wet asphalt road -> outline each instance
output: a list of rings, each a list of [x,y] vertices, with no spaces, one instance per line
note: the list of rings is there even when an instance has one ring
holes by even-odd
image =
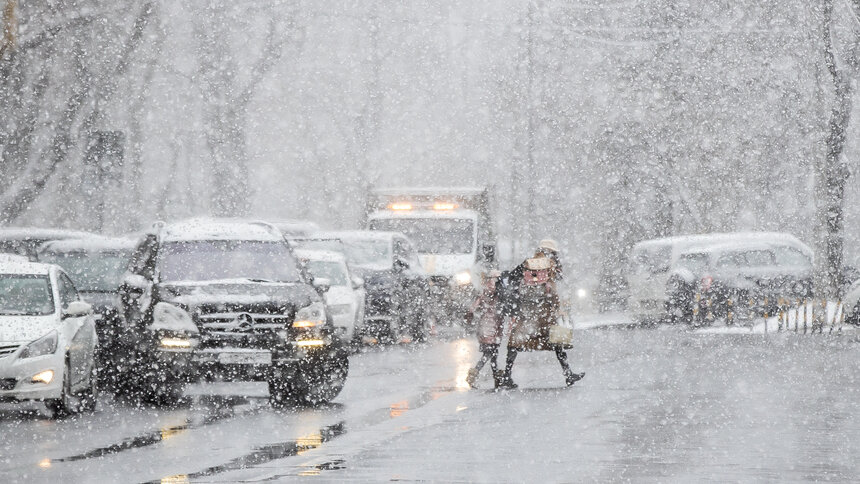
[[[855,335],[735,334],[694,334],[679,328],[597,329],[576,332],[576,348],[570,352],[573,368],[587,372],[587,377],[572,388],[564,388],[560,370],[551,352],[521,354],[513,375],[520,390],[494,393],[486,370],[479,384],[483,389],[468,390],[463,379],[478,350],[473,338],[451,336],[423,345],[374,348],[353,357],[348,385],[335,403],[321,408],[273,409],[267,404],[265,387],[257,384],[205,385],[191,388],[189,402],[173,409],[140,408],[103,398],[97,413],[53,422],[39,405],[0,405],[0,482],[277,482],[311,478],[320,481],[426,480],[435,481],[533,482],[541,480],[579,482],[633,481],[688,482],[695,480],[744,481],[857,481],[860,474],[860,341]]]

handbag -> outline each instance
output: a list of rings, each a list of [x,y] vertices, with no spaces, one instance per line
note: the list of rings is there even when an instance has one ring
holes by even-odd
[[[549,337],[548,339],[550,344],[561,345],[567,347],[572,347],[573,334],[573,330],[566,315],[561,315],[557,317],[556,324],[549,326]]]

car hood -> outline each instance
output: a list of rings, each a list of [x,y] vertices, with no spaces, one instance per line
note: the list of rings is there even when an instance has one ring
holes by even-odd
[[[425,272],[429,275],[438,275],[451,276],[457,273],[470,270],[475,262],[473,254],[420,254],[418,258]]]
[[[163,301],[181,305],[188,307],[204,305],[285,305],[301,308],[321,299],[311,285],[303,283],[286,283],[219,281],[199,282],[163,283],[159,285]]]
[[[50,315],[46,316],[0,316],[0,343],[24,343],[32,341],[46,334],[57,327],[56,315]]]

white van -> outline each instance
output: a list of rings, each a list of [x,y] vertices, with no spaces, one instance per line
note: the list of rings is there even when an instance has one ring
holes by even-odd
[[[692,249],[700,248],[738,242],[780,242],[797,247],[807,247],[792,235],[784,233],[768,232],[734,232],[679,236],[648,240],[635,244],[631,252],[627,274],[629,292],[628,309],[636,320],[662,319],[667,317],[666,302],[668,298],[667,286],[681,254]]]

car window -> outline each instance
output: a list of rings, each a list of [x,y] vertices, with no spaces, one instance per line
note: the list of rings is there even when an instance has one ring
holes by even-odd
[[[62,309],[68,307],[69,303],[79,300],[79,295],[72,282],[67,275],[60,273],[58,280],[58,290]]]
[[[349,286],[348,277],[345,265],[339,262],[333,261],[308,260],[306,264],[306,268],[315,279],[327,279],[332,286]]]
[[[774,265],[774,260],[773,253],[768,250],[755,250],[751,251],[744,252],[744,258],[748,267],[765,267]]]
[[[701,253],[690,253],[688,254],[683,254],[679,259],[677,263],[679,267],[689,270],[695,274],[701,274],[708,269],[708,255]]]
[[[812,264],[808,257],[798,250],[791,247],[776,247],[774,250],[774,254],[777,265],[789,267],[800,267],[809,268]]]
[[[744,267],[746,264],[746,260],[743,253],[737,252],[730,252],[722,255],[717,259],[716,267],[721,268],[731,268]]]

